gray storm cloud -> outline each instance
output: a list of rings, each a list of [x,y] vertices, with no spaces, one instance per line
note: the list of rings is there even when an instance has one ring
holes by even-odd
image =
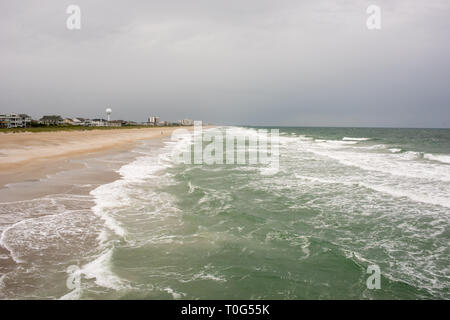
[[[150,115],[156,114],[167,120],[175,120],[188,117],[217,123],[265,125],[450,127],[450,41],[450,4],[447,0],[379,1],[350,0],[346,1],[243,0],[167,1],[46,0],[42,1],[2,1],[0,5],[0,112],[23,112],[38,117],[44,114],[93,117],[102,116],[106,106],[113,107],[113,118],[143,121]],[[366,28],[367,8],[371,3],[381,7],[382,30],[372,32]],[[81,30],[71,31],[66,28],[66,9],[71,3],[81,7]]]

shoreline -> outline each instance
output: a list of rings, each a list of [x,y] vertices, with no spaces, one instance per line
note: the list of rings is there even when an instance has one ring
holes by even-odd
[[[42,246],[48,260],[58,254],[58,261],[64,261],[66,265],[75,263],[81,266],[96,262],[98,257],[104,256],[105,250],[102,238],[103,230],[113,231],[105,223],[105,218],[94,212],[97,196],[91,193],[95,189],[121,179],[122,174],[117,171],[123,166],[131,163],[139,157],[146,156],[148,152],[158,155],[165,145],[173,129],[163,133],[128,137],[118,144],[104,144],[101,151],[84,153],[84,149],[62,157],[51,158],[50,161],[41,161],[31,164],[24,170],[20,179],[15,176],[18,181],[10,182],[5,186],[0,186],[0,201],[3,206],[2,224],[0,224],[0,275],[6,275],[4,279],[0,279],[0,285],[14,292],[14,297],[28,298],[36,293],[16,281],[15,271],[19,264],[25,264],[31,268],[38,257],[32,253],[17,251],[14,232],[18,232],[26,248],[31,238]],[[71,297],[63,281],[46,298],[58,298]],[[0,291],[0,299],[7,299],[11,297],[9,292]],[[49,237],[59,242],[48,243]],[[40,178],[31,179],[33,174],[37,174]],[[21,231],[23,226],[30,229],[25,232]],[[66,256],[66,251],[70,251],[70,258]],[[32,282],[31,287],[40,285]],[[192,131],[193,127],[184,129]],[[36,170],[31,170],[32,164]]]
[[[4,188],[9,184],[37,180],[51,174],[76,168],[75,164],[70,161],[93,155],[97,156],[103,153],[127,151],[132,149],[138,142],[143,140],[162,139],[168,137],[172,132],[181,127],[169,127],[157,128],[143,128],[115,130],[65,131],[53,132],[39,132],[35,133],[25,132],[1,135],[0,144],[0,188]],[[191,126],[183,129],[192,130]]]
[[[156,150],[164,145],[167,135],[158,135],[153,137],[137,138],[127,144],[102,145],[102,151],[90,152],[83,149],[77,150],[63,156],[26,164],[23,169],[12,172],[0,172],[0,183],[8,182],[0,186],[0,201],[5,209],[2,213],[3,220],[0,226],[0,275],[12,275],[20,263],[28,263],[32,266],[35,256],[30,261],[16,256],[15,247],[4,243],[3,234],[12,228],[19,228],[22,223],[33,223],[33,221],[48,221],[52,226],[49,230],[45,231],[54,236],[58,226],[52,224],[53,220],[62,219],[61,223],[67,223],[64,228],[65,236],[71,238],[74,233],[73,242],[82,242],[83,251],[77,251],[73,253],[81,265],[88,263],[90,258],[86,260],[83,252],[95,252],[99,245],[98,234],[83,221],[90,221],[95,225],[102,222],[102,218],[96,216],[91,209],[96,205],[95,197],[90,193],[100,186],[111,183],[121,178],[121,174],[116,171],[123,166],[130,163],[140,156],[139,149],[144,145]],[[19,291],[28,292],[18,284],[6,284],[7,288],[17,287]],[[86,237],[76,234],[80,227],[85,231]],[[0,299],[11,298],[4,292],[0,292]],[[76,227],[59,216],[76,222]],[[72,241],[58,243],[63,246]],[[58,248],[53,249],[58,252]]]

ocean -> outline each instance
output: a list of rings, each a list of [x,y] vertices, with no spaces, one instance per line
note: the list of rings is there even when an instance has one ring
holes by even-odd
[[[187,139],[142,142],[130,153],[107,156],[85,163],[85,170],[96,171],[105,166],[121,174],[117,180],[92,186],[78,182],[76,172],[58,174],[66,187],[42,197],[20,201],[0,200],[0,298],[9,299],[450,299],[450,275],[450,129],[320,128],[283,128],[279,128],[279,171],[266,173],[264,164],[230,164],[216,165],[175,163],[172,158],[173,150],[192,143]],[[377,265],[380,271],[380,289],[367,287],[368,266]],[[258,135],[263,128],[245,127],[229,127],[238,135]],[[38,188],[40,182],[29,182]]]

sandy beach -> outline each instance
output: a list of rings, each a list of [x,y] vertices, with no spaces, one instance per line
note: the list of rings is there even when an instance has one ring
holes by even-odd
[[[39,132],[4,133],[0,134],[0,187],[10,183],[38,179],[43,176],[70,168],[73,168],[74,164],[70,164],[65,160],[78,158],[93,153],[116,151],[132,148],[138,141],[167,137],[178,127],[169,128],[151,128],[73,131]]]
[[[153,153],[157,154],[164,142],[177,127],[160,128],[122,129],[81,131],[54,131],[56,132],[0,134],[0,201],[2,205],[0,212],[2,219],[0,223],[0,286],[8,290],[0,290],[0,299],[5,299],[10,295],[9,288],[15,292],[12,296],[26,294],[29,283],[41,287],[30,279],[27,285],[23,286],[14,280],[8,282],[3,275],[7,274],[13,279],[18,266],[23,260],[15,255],[15,244],[8,244],[17,237],[9,238],[8,233],[24,224],[45,221],[46,226],[34,230],[46,238],[61,232],[72,234],[68,243],[82,242],[82,254],[66,248],[71,257],[76,256],[81,260],[86,250],[94,250],[98,245],[97,232],[90,230],[90,226],[97,228],[101,219],[94,214],[91,209],[96,203],[91,191],[101,186],[117,180],[122,176],[116,171],[143,154]],[[67,220],[82,225],[70,226],[61,221],[54,223],[48,220],[58,219],[66,216]],[[54,248],[44,255],[50,258],[59,250]],[[39,260],[40,253],[29,258],[33,263]],[[63,242],[47,242],[60,248]],[[74,236],[77,230],[83,230],[83,234]],[[26,232],[22,234],[37,235],[34,231],[30,233]],[[26,248],[32,247],[32,243],[26,243]],[[19,281],[23,281],[23,276],[19,276]]]

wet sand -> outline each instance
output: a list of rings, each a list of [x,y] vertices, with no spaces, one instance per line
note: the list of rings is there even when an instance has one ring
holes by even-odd
[[[167,137],[178,127],[170,128],[151,128],[74,131],[43,132],[37,133],[29,132],[0,134],[0,188],[11,183],[35,181],[54,173],[71,169],[81,168],[81,164],[74,163],[73,161],[93,154],[97,156],[109,152],[119,152],[129,150],[139,141]]]
[[[24,134],[10,135],[8,143],[1,139],[5,136],[0,137],[2,148],[0,152],[4,153],[4,146],[9,144],[9,156],[20,151],[19,145],[13,147],[12,142],[20,142],[24,149],[32,150],[29,158],[14,162],[12,158],[3,161],[3,165],[0,171],[1,182],[0,189],[0,250],[0,299],[6,299],[22,297],[32,298],[29,291],[29,286],[38,288],[43,285],[39,279],[16,277],[16,272],[20,273],[22,263],[12,253],[19,249],[14,244],[12,248],[7,245],[11,240],[5,240],[3,236],[8,229],[26,221],[52,220],[65,215],[73,216],[74,221],[87,221],[92,224],[101,223],[101,219],[92,214],[91,208],[95,205],[94,198],[89,192],[101,185],[120,179],[119,168],[145,153],[152,151],[158,152],[173,129],[165,129],[163,134],[159,131],[145,129],[124,137],[118,130],[95,132],[94,138],[89,143],[89,149],[78,140],[69,148],[64,143],[78,139],[80,135],[66,134],[58,137],[58,132],[42,135]],[[83,250],[94,250],[98,245],[98,232],[87,232],[81,236],[75,236],[69,240],[56,243],[57,247],[66,243],[77,243],[81,241]],[[60,229],[55,225],[46,230],[37,230],[20,233],[20,237],[35,236],[42,231],[54,236],[61,231],[65,233],[76,232],[80,225],[73,226]],[[53,157],[43,157],[34,149],[45,148],[51,144],[55,148]],[[41,261],[41,256],[26,256],[30,267],[36,261]],[[84,254],[69,250],[72,255],[84,260]],[[52,259],[54,249],[46,254],[46,259]],[[112,137],[116,138],[116,143],[110,143]],[[88,230],[88,226],[82,225],[81,227]],[[49,299],[59,298],[49,295]],[[26,242],[25,249],[30,245]],[[109,138],[104,134],[111,134]]]

